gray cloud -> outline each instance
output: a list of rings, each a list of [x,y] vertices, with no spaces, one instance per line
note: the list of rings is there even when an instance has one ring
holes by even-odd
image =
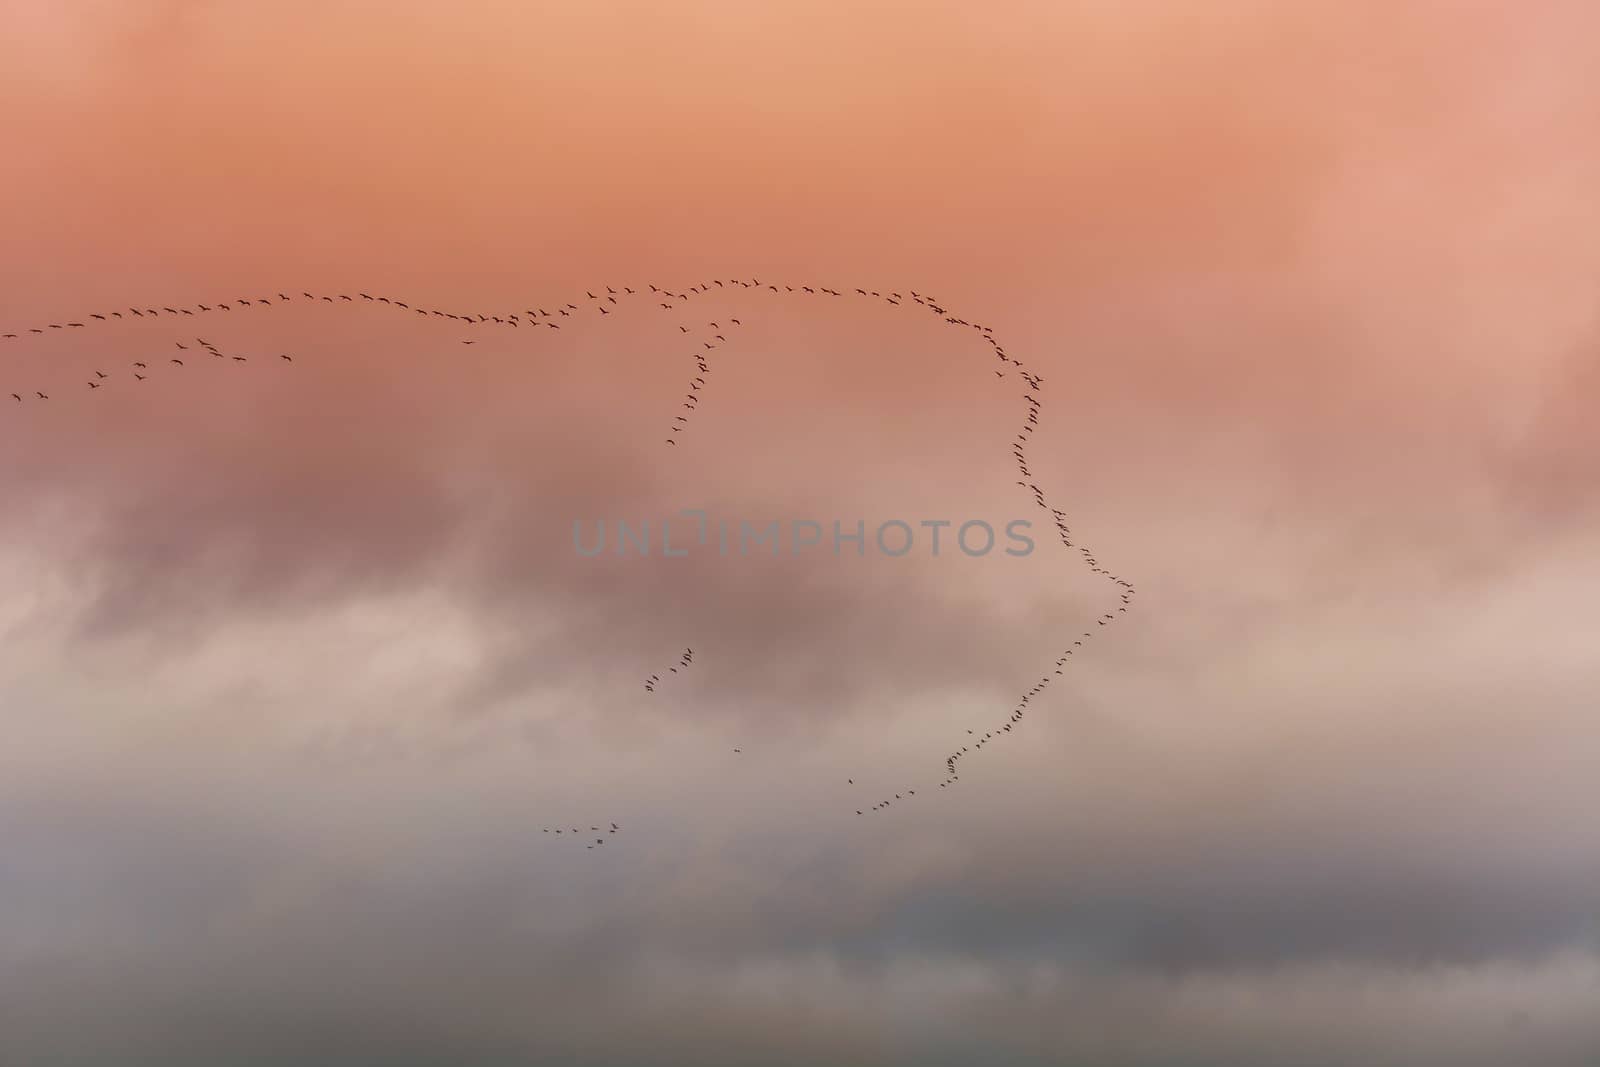
[[[414,9],[370,33],[359,5],[319,5],[313,20],[174,5],[89,33],[83,15],[30,11],[4,84],[30,105],[3,114],[13,201],[5,322],[165,294],[227,293],[243,278],[362,278],[496,311],[623,260],[660,281],[716,273],[705,260],[939,282],[1050,378],[1035,467],[1087,542],[1140,585],[1139,607],[949,793],[857,818],[853,806],[934,777],[951,738],[1004,709],[1096,611],[1104,591],[1053,556],[1020,568],[573,560],[570,519],[704,505],[735,513],[1012,510],[1008,407],[988,403],[943,329],[775,304],[717,374],[694,466],[659,463],[651,437],[687,366],[650,322],[535,344],[338,314],[231,321],[215,338],[253,360],[75,400],[88,368],[169,351],[173,337],[142,326],[17,345],[3,354],[13,387],[49,387],[58,401],[0,412],[6,507],[0,519],[0,1059],[38,1065],[681,1063],[1590,1065],[1600,1044],[1593,626],[1593,166],[1592,11],[1402,13],[1371,7],[989,11],[831,20],[745,5],[654,15],[518,23]],[[661,93],[574,93],[578,69],[622,53],[661,78]],[[637,683],[693,643],[698,673],[647,702]],[[453,49],[450,79],[423,78],[401,58]],[[543,829],[621,822],[601,849]],[[776,86],[798,60],[820,85],[803,95]],[[935,69],[902,70],[891,59],[949,47]],[[796,52],[762,51],[754,25]]]

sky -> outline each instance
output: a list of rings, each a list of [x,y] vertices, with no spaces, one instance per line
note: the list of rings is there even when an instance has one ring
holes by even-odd
[[[1600,1058],[1600,661],[1593,654],[1600,381],[1598,13],[1588,3],[1020,2],[227,3],[0,0],[0,333],[0,665],[0,1062],[55,1067],[842,1065],[1582,1067]],[[578,554],[572,529],[680,517],[689,508],[727,522],[908,523],[920,531],[911,553]],[[1035,552],[932,555],[919,523],[1031,520]],[[1062,545],[1027,482],[1064,514],[1075,544]],[[1022,476],[1010,450],[1036,395]],[[981,747],[1044,676],[1022,719]]]

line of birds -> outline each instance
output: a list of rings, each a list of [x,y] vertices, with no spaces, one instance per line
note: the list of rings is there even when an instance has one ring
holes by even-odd
[[[1116,611],[1096,618],[1097,627],[1105,627],[1130,607],[1136,591],[1131,584],[1105,567],[1087,547],[1075,544],[1063,510],[1050,507],[1042,488],[1035,482],[1025,449],[1039,422],[1043,377],[1024,371],[1022,362],[1009,355],[988,326],[950,313],[940,300],[927,293],[857,288],[854,296],[882,301],[893,306],[917,305],[942,318],[945,323],[974,330],[989,347],[996,360],[1016,372],[1029,390],[1021,396],[1027,408],[1010,452],[1021,476],[1017,484],[1028,491],[1036,506],[1048,512],[1063,546],[1076,550],[1090,571],[1115,585],[1119,602]],[[966,732],[974,740],[953,750],[945,759],[943,789],[961,780],[957,769],[962,759],[1008,734],[1021,724],[1035,697],[1041,695],[1097,630],[1085,631],[1055,661],[1052,668],[1024,693],[1003,724],[997,724],[979,737],[973,728]],[[554,315],[543,307],[527,309],[525,322],[517,312],[507,315],[462,314],[434,308],[415,307],[398,299],[358,292],[360,301],[411,311],[417,315],[444,318],[475,326],[501,326],[519,330],[523,325],[561,328],[555,320],[583,309],[571,301],[558,307]],[[752,279],[714,279],[677,291],[651,284],[647,287],[663,311],[678,310],[694,296],[738,289],[844,298],[844,291],[826,286],[784,285]],[[702,340],[703,349],[694,355],[700,375],[693,379],[681,405],[693,415],[710,368],[707,354],[717,346]],[[189,307],[128,308],[130,316],[190,316],[230,310],[228,302]],[[618,308],[619,299],[642,294],[628,286],[618,290],[606,285],[604,294],[586,291],[590,306],[607,318]],[[858,815],[882,810],[917,793],[909,788],[856,811]],[[301,296],[309,301],[332,304],[356,302],[349,294],[316,294],[303,290]],[[29,329],[32,335],[92,325],[79,320]],[[89,319],[104,322],[125,317],[118,311],[106,315],[94,312]],[[689,416],[675,415],[673,433],[681,433]],[[89,386],[96,389],[107,376],[97,371]],[[215,357],[225,358],[215,347],[202,340],[201,345]],[[278,303],[292,303],[294,298],[280,291]],[[271,298],[259,298],[253,304],[273,307]],[[241,308],[252,306],[252,300],[240,299],[233,306]],[[0,340],[19,340],[18,333],[4,333]],[[645,684],[651,693],[659,677],[654,675]],[[1007,369],[995,369],[997,378],[1005,379]],[[738,327],[742,320],[731,317],[730,324]],[[35,392],[37,399],[49,399],[45,393]],[[707,325],[718,330],[722,329],[715,320]],[[679,324],[680,333],[689,333],[689,328]],[[725,342],[725,336],[717,333],[716,342]],[[23,396],[14,392],[12,397],[21,403]]]
[[[556,836],[563,836],[566,831],[562,828],[543,827],[542,832],[546,834],[552,834]],[[602,846],[606,842],[606,837],[596,837],[593,843],[586,845],[587,850]],[[608,834],[616,834],[621,830],[616,822],[609,822],[609,831],[603,831]],[[583,832],[580,827],[572,827],[570,833],[574,838]],[[602,827],[598,825],[591,825],[588,831],[598,833],[602,832]]]
[[[542,308],[526,310],[526,323],[519,312],[506,315],[465,314],[437,308],[415,307],[408,302],[362,292],[353,297],[349,294],[317,294],[304,290],[297,297],[279,291],[275,297],[239,298],[232,302],[198,303],[193,306],[128,307],[126,317],[122,310],[89,314],[91,322],[71,321],[30,328],[23,331],[0,333],[0,341],[22,339],[24,334],[43,335],[49,331],[93,326],[95,322],[109,323],[127,318],[158,318],[164,314],[170,316],[198,316],[258,306],[272,307],[298,301],[335,303],[360,301],[381,304],[412,312],[416,315],[442,318],[469,324],[496,324],[519,328],[524,325],[544,325],[553,329],[561,328],[549,311]],[[563,317],[578,309],[578,305],[569,303],[558,309],[557,315]]]
[[[669,668],[669,673],[676,674],[682,669],[686,669],[693,661],[693,648],[686,648],[678,661],[677,665]],[[644,687],[647,692],[654,692],[661,679],[660,675],[653,674],[646,679]]]
[[[691,416],[697,412],[701,391],[706,388],[711,369],[708,355],[728,339],[720,333],[714,333],[712,341],[701,341],[702,348],[691,354],[699,374],[692,376],[680,406],[688,411],[689,415],[675,415],[669,433],[678,434],[687,429]],[[707,322],[705,329],[718,330],[722,328],[717,321]],[[678,439],[670,435],[664,442],[669,445],[676,445]],[[677,327],[682,333],[689,334],[689,329],[681,324]],[[739,325],[739,320],[729,320],[735,325]],[[671,306],[663,303],[662,307],[667,308]]]

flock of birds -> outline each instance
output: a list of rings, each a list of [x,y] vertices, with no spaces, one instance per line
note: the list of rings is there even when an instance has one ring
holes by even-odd
[[[198,337],[193,340],[202,349],[215,358],[236,363],[248,363],[248,357],[235,354],[230,355],[221,351],[209,341]],[[146,381],[153,375],[149,364],[142,360],[133,360],[127,369],[135,381]],[[92,390],[101,389],[115,376],[95,368],[93,378],[86,380],[87,387]],[[21,393],[13,392],[9,395],[16,403],[47,401],[51,398],[48,393],[33,389],[31,397],[25,398]],[[169,357],[167,362],[180,368],[186,366],[183,357]],[[293,364],[293,358],[286,354],[279,354],[278,359]],[[176,350],[190,351],[190,347],[175,341]],[[16,334],[6,334],[5,338],[16,338]]]
[[[732,278],[697,283],[679,291],[650,284],[647,293],[661,311],[678,312],[698,297],[748,291],[842,299],[865,299],[895,307],[918,308],[980,338],[1000,365],[994,372],[1001,380],[1013,373],[1027,388],[1020,396],[1026,408],[1009,451],[1020,476],[1016,484],[1026,490],[1037,507],[1047,512],[1063,546],[1078,553],[1088,570],[1113,585],[1118,601],[1117,608],[1096,618],[1097,628],[1081,633],[1055,660],[1051,668],[1023,693],[1002,721],[992,722],[979,737],[976,728],[967,728],[968,741],[952,749],[944,760],[939,788],[948,789],[960,781],[960,771],[969,756],[1017,731],[1032,705],[1063,672],[1084,644],[1131,607],[1135,586],[1110,570],[1086,547],[1075,542],[1064,511],[1050,506],[1043,489],[1035,481],[1026,449],[1041,417],[1044,379],[1028,370],[997,341],[991,327],[952,313],[934,296],[923,292],[856,288],[851,293],[825,286],[793,285]],[[418,316],[444,319],[470,326],[514,330],[562,328],[558,320],[589,312],[606,319],[644,292],[607,286],[604,293],[586,292],[587,306],[572,301],[557,306],[554,313],[541,306],[500,314],[466,313],[422,306],[367,292],[324,294],[302,291],[299,298],[280,292],[275,296],[186,306],[139,307],[88,315],[89,321],[73,320],[0,335],[0,341],[14,341],[55,331],[69,331],[125,319],[215,316],[251,308],[269,308],[297,303],[381,305]],[[714,319],[701,329],[678,323],[679,333],[693,337],[702,347],[692,353],[697,372],[679,404],[689,413],[675,415],[665,444],[674,446],[696,412],[711,369],[709,355],[728,340],[724,331],[742,326],[740,318],[728,318],[726,328]],[[914,789],[903,789],[856,810],[857,815],[879,812],[917,795]],[[212,357],[244,363],[247,357],[225,354],[207,340],[195,340]],[[149,368],[143,361],[133,362],[134,379],[147,380]],[[97,370],[88,387],[99,389],[110,376]],[[692,663],[692,649],[687,649],[672,674]],[[661,676],[652,674],[645,682],[645,691],[654,693]],[[563,828],[546,828],[545,832],[568,837]],[[33,400],[49,400],[43,391],[32,391]],[[171,357],[168,362],[184,367],[182,358]],[[25,400],[21,392],[10,394],[18,403]],[[699,329],[708,330],[707,340],[698,337]],[[587,848],[604,845],[602,836]],[[290,355],[278,357],[292,364]]]
[[[693,648],[686,648],[679,660],[677,665],[669,668],[669,673],[676,674],[682,668],[686,669],[693,661]],[[654,674],[645,680],[644,687],[646,692],[654,692],[656,687],[661,682],[661,675]]]

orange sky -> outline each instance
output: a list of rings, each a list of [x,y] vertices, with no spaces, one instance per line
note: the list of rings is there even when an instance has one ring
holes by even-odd
[[[4,518],[0,525],[0,1016],[27,1063],[870,1063],[1591,1063],[1600,1044],[1593,631],[1597,224],[1600,17],[1590,5],[1275,3],[139,3],[0,0],[0,305]],[[611,560],[586,568],[569,551],[570,522],[708,508],[733,519],[1036,518],[1008,455],[1023,391],[973,333],[869,302],[728,291],[540,335],[307,302],[182,323],[129,321],[36,335],[28,329],[116,309],[353,290],[486,315],[562,304],[604,285],[680,289],[715,278],[933,293],[1046,379],[1031,471],[1086,544],[1140,596],[953,794],[856,819],[862,793],[929,788],[973,721],[992,722],[1117,598],[1058,544],[1028,560]],[[662,447],[698,350],[675,327],[746,320],[717,360],[682,450]],[[606,819],[627,828],[599,851],[550,846],[542,827]],[[638,682],[691,644],[697,672],[645,702]],[[195,334],[250,362],[210,359]]]

